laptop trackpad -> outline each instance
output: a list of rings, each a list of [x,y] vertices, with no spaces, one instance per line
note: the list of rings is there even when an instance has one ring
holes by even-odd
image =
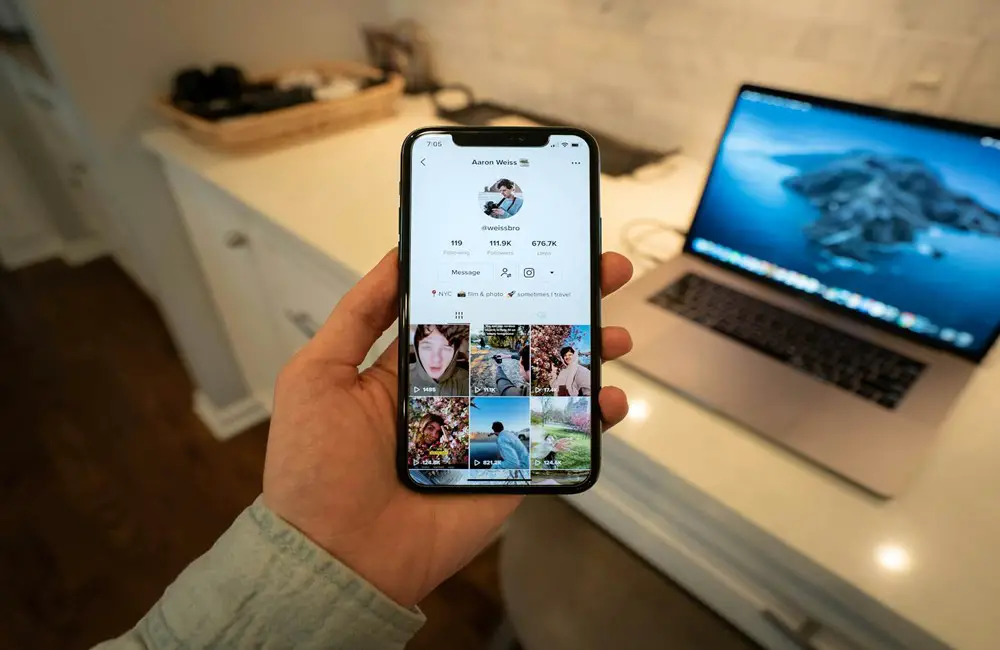
[[[661,337],[641,345],[623,359],[626,363],[714,410],[720,411],[754,429],[772,434],[788,430],[801,413],[822,395],[822,386],[794,369],[701,326],[671,317],[671,322]]]

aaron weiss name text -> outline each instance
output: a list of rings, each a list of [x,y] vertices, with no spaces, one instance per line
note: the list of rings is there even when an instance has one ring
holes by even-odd
[[[472,163],[473,166],[487,165],[512,166],[517,166],[518,162],[515,160],[506,160],[498,159],[494,161],[492,160],[473,160]]]

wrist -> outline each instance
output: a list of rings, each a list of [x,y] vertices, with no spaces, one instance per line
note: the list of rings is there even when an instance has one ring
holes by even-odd
[[[398,533],[380,533],[369,528],[350,531],[338,530],[335,518],[325,516],[317,518],[299,515],[292,510],[270,502],[265,491],[263,504],[278,517],[399,606],[412,610],[424,596],[422,581],[413,571],[422,564],[412,549],[408,549]]]

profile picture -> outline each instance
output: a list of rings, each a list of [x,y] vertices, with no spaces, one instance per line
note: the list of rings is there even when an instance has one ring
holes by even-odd
[[[550,325],[531,326],[530,335],[531,361],[531,395],[540,396],[584,397],[592,395],[591,378],[591,339],[589,326]]]
[[[591,461],[591,398],[532,397],[530,418],[531,424],[531,471],[589,470]]]
[[[471,359],[470,363],[471,383],[471,394],[475,396],[527,396],[530,379],[529,325],[481,325],[474,329],[471,336]]]
[[[411,397],[430,396],[469,396],[469,325],[455,324],[440,325],[423,324],[410,326],[409,381]]]
[[[467,469],[469,461],[469,405],[467,399],[429,397],[410,399],[408,413],[408,467],[416,469]]]
[[[484,214],[496,219],[505,219],[515,216],[522,208],[524,204],[523,192],[517,183],[507,178],[501,178],[491,185],[483,188],[479,195],[479,204]]]

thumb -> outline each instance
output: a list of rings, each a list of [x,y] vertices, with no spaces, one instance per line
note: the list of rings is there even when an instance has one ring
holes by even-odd
[[[361,364],[376,341],[397,318],[398,272],[398,253],[395,247],[343,297],[308,346],[309,353],[330,362],[355,367]]]

